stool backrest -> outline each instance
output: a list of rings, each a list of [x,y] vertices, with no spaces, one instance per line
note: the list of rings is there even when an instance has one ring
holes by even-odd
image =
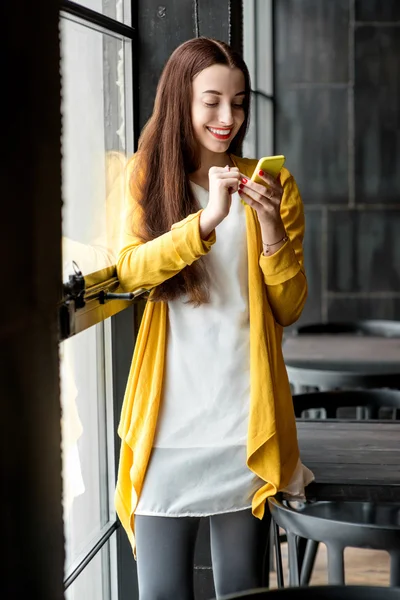
[[[362,389],[360,390],[335,390],[323,392],[312,392],[304,394],[297,394],[293,395],[293,401],[296,418],[300,418],[305,410],[325,408],[327,418],[336,418],[338,408],[359,407],[365,407],[367,410],[367,419],[378,419],[382,408],[400,409],[400,390],[378,389]]]

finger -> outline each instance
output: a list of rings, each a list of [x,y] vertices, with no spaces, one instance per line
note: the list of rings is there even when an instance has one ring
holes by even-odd
[[[239,189],[243,191],[255,201],[265,207],[270,206],[274,206],[279,205],[281,200],[280,196],[275,194],[271,188],[265,188],[264,186],[260,186],[262,189],[262,194],[257,191],[251,187],[240,183]]]
[[[279,187],[280,185],[276,178],[266,172],[265,172],[261,170],[261,171],[258,172],[258,176],[266,182],[269,186],[274,187],[278,185]],[[262,172],[262,176],[261,174]]]
[[[271,176],[267,174],[261,177],[265,182],[265,184],[261,184],[253,181],[249,178],[242,174],[241,175],[244,184],[255,187],[258,191],[260,187],[271,187],[277,190],[284,191],[279,181]]]
[[[261,205],[260,203],[256,201],[242,190],[239,189],[238,192],[240,197],[244,202],[250,206],[255,209],[259,209]]]
[[[228,165],[227,164],[224,168],[224,170],[232,172],[239,172],[239,169],[236,167],[232,167]]]
[[[233,178],[238,181],[240,180],[240,175],[237,171],[237,173],[232,171],[225,171],[221,173],[217,174],[216,174],[218,179]]]
[[[271,189],[277,194],[282,194],[283,190],[279,183],[274,180],[273,185],[267,184],[261,184],[254,182],[249,179],[241,177],[241,183],[246,186],[254,190],[260,194],[269,197],[266,193],[266,189]]]
[[[239,182],[237,179],[231,178],[221,178],[220,180],[222,185],[226,188],[230,186],[234,187],[235,189],[235,191],[237,191],[239,186]]]
[[[212,166],[214,167],[210,167],[209,172],[208,170],[209,175],[224,173],[228,172],[227,169],[227,167],[222,167]]]

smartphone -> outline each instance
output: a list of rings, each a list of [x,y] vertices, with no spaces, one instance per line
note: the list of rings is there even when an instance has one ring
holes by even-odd
[[[264,180],[258,176],[258,172],[261,170],[275,178],[278,176],[285,162],[285,157],[282,155],[278,155],[274,156],[264,157],[259,160],[251,178],[251,180],[257,183],[265,184]]]

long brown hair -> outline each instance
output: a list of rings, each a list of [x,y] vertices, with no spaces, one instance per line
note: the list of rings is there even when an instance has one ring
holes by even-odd
[[[192,81],[199,72],[213,65],[218,64],[240,69],[244,76],[246,93],[243,104],[245,119],[227,152],[238,155],[248,126],[250,98],[250,80],[248,70],[241,56],[224,43],[210,38],[201,37],[187,41],[175,50],[164,67],[157,89],[153,113],[142,132],[131,180],[131,192],[138,200],[142,209],[142,222],[138,234],[143,241],[149,241],[169,231],[172,225],[200,209],[189,182],[189,175],[200,168],[200,156],[191,121]],[[208,284],[209,280],[204,261],[200,259],[157,287],[152,294],[152,301],[168,301],[187,293],[188,301],[196,305],[209,301]]]

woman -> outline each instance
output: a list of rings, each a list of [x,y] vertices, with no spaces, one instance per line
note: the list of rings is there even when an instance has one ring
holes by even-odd
[[[222,42],[201,37],[182,44],[169,58],[159,83],[153,114],[142,134],[138,149],[129,166],[127,236],[117,264],[119,280],[127,291],[143,288],[151,290],[136,345],[119,427],[122,444],[116,496],[117,511],[137,555],[140,599],[193,599],[193,553],[200,517],[209,517],[214,578],[217,596],[261,586],[269,523],[265,507],[266,498],[281,489],[300,496],[313,475],[300,463],[291,394],[281,351],[282,328],[297,320],[306,301],[307,285],[303,267],[302,241],[304,228],[303,208],[295,181],[285,168],[277,181],[263,172],[264,186],[249,181],[257,161],[238,157],[249,119],[250,84],[248,71],[241,57]]]

